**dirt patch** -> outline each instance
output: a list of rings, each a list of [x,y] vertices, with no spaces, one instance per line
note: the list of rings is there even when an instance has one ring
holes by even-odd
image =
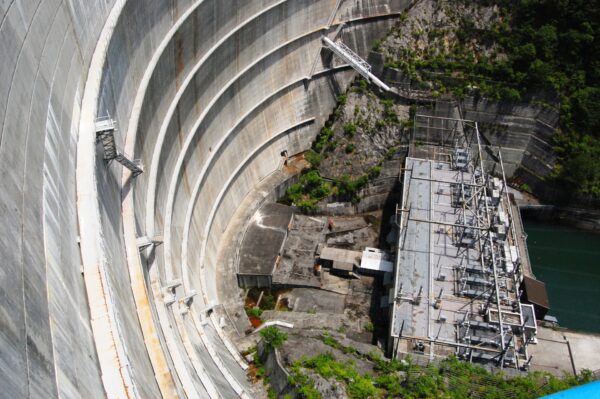
[[[261,326],[263,323],[263,322],[260,318],[253,316],[248,316],[248,318],[253,328],[257,328]]]

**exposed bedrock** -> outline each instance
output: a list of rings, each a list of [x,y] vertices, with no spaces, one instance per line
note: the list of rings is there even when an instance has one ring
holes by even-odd
[[[247,382],[244,363],[225,332],[230,321],[220,305],[239,293],[228,291],[219,279],[236,277],[218,271],[217,253],[227,243],[223,234],[249,194],[277,172],[282,163],[282,150],[291,155],[306,150],[335,105],[335,99],[354,77],[354,72],[320,49],[322,34],[332,34],[343,21],[342,40],[364,57],[375,39],[385,34],[409,0],[8,0],[0,2],[0,173],[3,185],[0,191],[0,381],[2,397],[140,397],[253,397],[253,389]],[[105,162],[103,144],[96,141],[96,119],[107,116],[114,120],[116,150],[143,165],[143,173],[136,178],[116,160]]]

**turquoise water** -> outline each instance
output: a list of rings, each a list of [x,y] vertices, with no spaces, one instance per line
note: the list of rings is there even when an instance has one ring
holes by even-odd
[[[551,307],[549,314],[557,317],[561,326],[583,331],[600,332],[600,235],[572,229],[559,225],[536,222],[524,220],[531,263],[536,278],[546,283]]]

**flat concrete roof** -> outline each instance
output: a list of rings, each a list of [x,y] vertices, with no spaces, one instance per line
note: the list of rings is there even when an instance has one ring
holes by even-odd
[[[432,356],[453,353],[455,345],[474,346],[473,356],[492,357],[499,351],[500,345],[498,318],[493,270],[488,263],[482,264],[487,255],[482,252],[489,228],[483,227],[484,219],[476,208],[464,210],[452,202],[457,188],[464,187],[474,193],[478,188],[474,175],[471,171],[454,169],[451,163],[438,160],[417,159],[408,157],[405,166],[401,229],[398,245],[394,290],[390,299],[392,308],[391,335],[405,339],[436,343],[425,350]],[[496,259],[500,282],[498,295],[501,299],[503,324],[519,326],[523,322],[520,313],[513,313],[511,305],[519,300],[514,292],[513,280],[501,266],[501,260]],[[479,310],[481,305],[490,305],[488,318],[481,317]],[[406,341],[397,351],[412,352]],[[468,234],[461,232],[470,230],[478,239],[471,239]],[[474,222],[469,228],[469,217]],[[466,193],[461,198],[469,198]]]
[[[354,268],[355,264],[353,263],[338,261],[333,261],[333,269],[340,270],[348,271],[352,271]]]
[[[469,264],[478,262],[480,252],[470,249],[462,250],[453,245],[452,232],[444,228],[440,234],[442,225],[434,225],[428,220],[435,220],[451,223],[456,223],[456,211],[451,205],[449,183],[444,194],[438,194],[441,184],[432,180],[456,182],[458,173],[465,173],[452,170],[449,164],[420,159],[406,158],[406,181],[410,183],[405,189],[403,205],[404,209],[411,209],[404,215],[409,219],[404,225],[397,258],[396,285],[395,295],[397,299],[393,304],[392,335],[400,335],[407,336],[445,340],[454,342],[456,334],[454,323],[463,317],[455,314],[469,300],[453,297],[455,284],[453,268],[459,264]],[[441,291],[446,311],[434,311],[432,304]],[[439,324],[435,322],[441,312],[447,319],[447,323]],[[420,304],[413,300],[419,296],[420,291],[421,297]],[[442,274],[447,275],[444,281],[437,277]],[[471,176],[462,176],[468,180]]]
[[[316,251],[319,244],[324,241],[327,219],[323,217],[311,217],[303,215],[295,214],[292,219],[291,226],[283,247],[281,260],[274,271],[272,281],[273,284],[289,286],[298,285],[305,287],[321,287],[321,277],[315,275],[314,270]]]
[[[381,250],[374,248],[367,247],[363,252],[361,261],[360,268],[369,270],[385,272],[392,273],[395,265],[390,261],[387,253]]]
[[[329,247],[324,247],[319,255],[320,259],[325,260],[330,260],[335,262],[339,262],[356,265],[358,266],[360,264],[362,253],[358,251],[349,250],[337,248]]]
[[[249,223],[243,238],[240,250],[240,256],[238,266],[238,274],[251,275],[272,275],[275,264],[287,237],[288,227],[291,221],[293,214],[293,208],[288,206],[275,203],[270,203],[262,206],[254,215]]]

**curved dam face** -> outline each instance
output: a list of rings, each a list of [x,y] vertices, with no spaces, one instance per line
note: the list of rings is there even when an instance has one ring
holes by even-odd
[[[247,381],[244,362],[230,339],[235,317],[227,307],[240,301],[230,257],[237,229],[253,207],[290,176],[282,172],[282,154],[292,155],[307,150],[335,105],[336,99],[356,74],[321,48],[323,34],[331,37],[343,22],[340,35],[345,43],[365,58],[374,39],[383,36],[410,2],[406,0],[9,0],[0,2],[0,122],[0,169],[2,180],[0,195],[0,384],[5,397],[134,397],[143,398],[166,397],[214,398],[253,397],[253,388]]]

